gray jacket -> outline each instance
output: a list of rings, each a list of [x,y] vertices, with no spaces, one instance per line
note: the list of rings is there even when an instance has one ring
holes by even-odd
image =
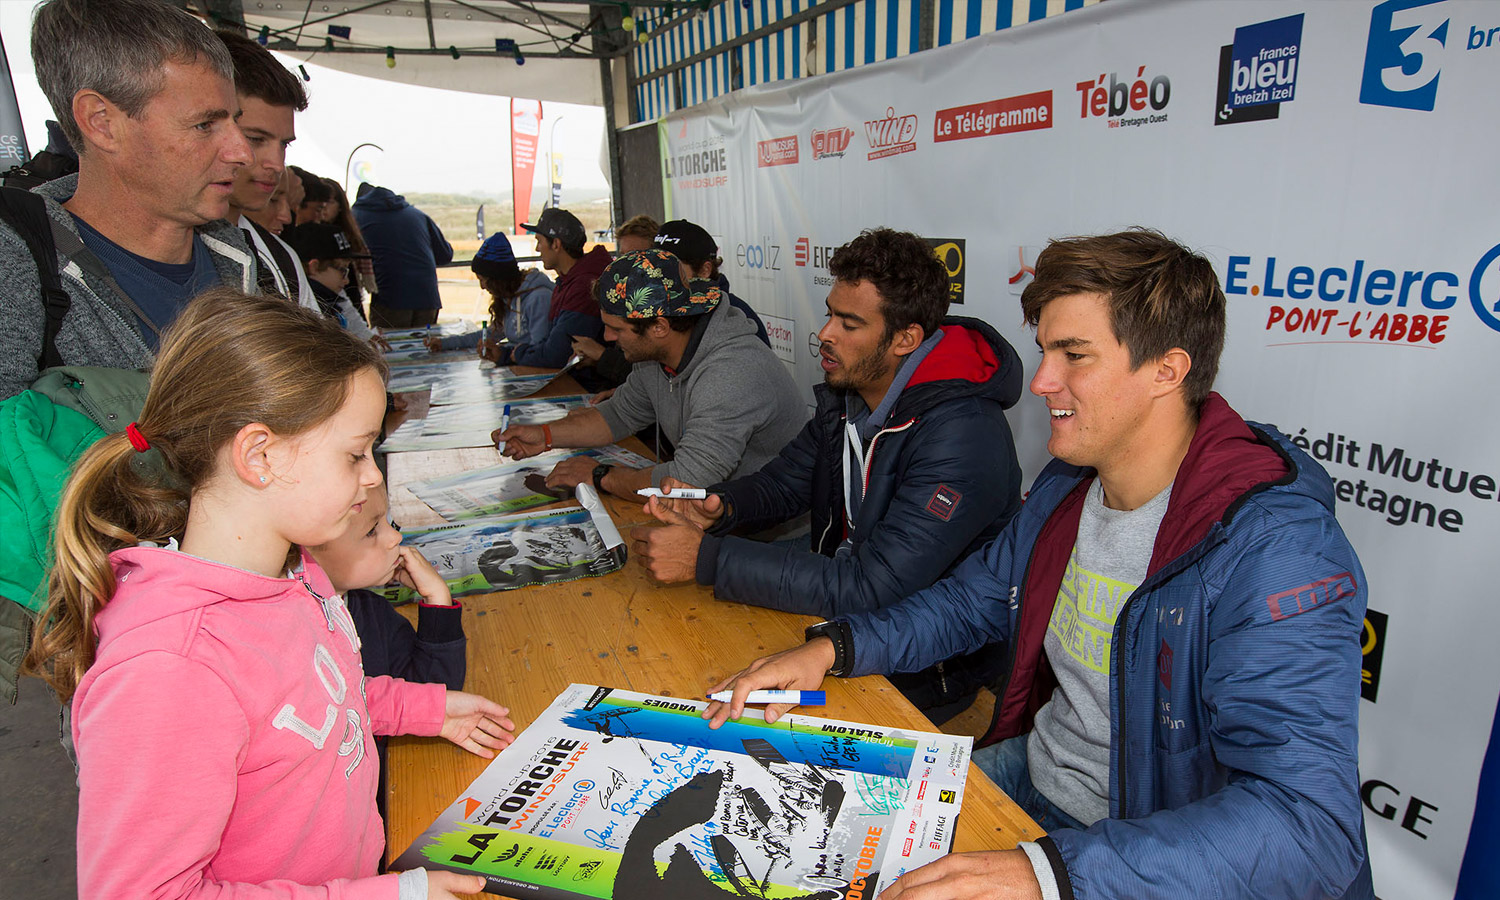
[[[77,185],[76,174],[37,187],[34,191],[44,197],[52,221],[62,285],[73,301],[55,341],[64,364],[121,368],[145,368],[152,364],[155,356],[139,332],[129,301],[100,260],[83,244],[72,216],[60,205],[72,197]],[[0,222],[0,322],[0,400],[25,390],[38,376],[37,360],[41,356],[45,322],[40,283],[34,261],[22,237]],[[221,219],[195,229],[209,251],[223,283],[251,294],[256,291],[255,259],[241,230]]]
[[[660,486],[663,477],[670,476],[692,485],[705,486],[755,473],[799,433],[810,412],[785,364],[757,336],[757,328],[743,313],[724,301],[709,316],[700,340],[683,369],[672,376],[657,362],[638,363],[614,394],[598,407],[616,441],[655,422],[676,448],[674,460],[653,468],[652,485]]]

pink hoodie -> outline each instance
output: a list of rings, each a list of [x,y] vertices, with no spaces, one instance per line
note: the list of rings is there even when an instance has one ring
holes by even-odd
[[[445,687],[363,676],[357,635],[344,603],[309,556],[298,579],[271,578],[167,549],[129,548],[110,554],[118,589],[96,618],[99,652],[74,695],[72,727],[79,761],[78,889],[81,898],[397,898],[397,875],[373,877],[384,846],[383,824],[374,805],[379,771],[373,734],[439,734],[444,717]]]

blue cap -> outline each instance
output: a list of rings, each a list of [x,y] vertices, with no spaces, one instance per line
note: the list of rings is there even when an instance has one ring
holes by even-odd
[[[503,233],[495,233],[486,239],[471,261],[470,267],[476,274],[492,278],[501,278],[507,274],[518,271],[518,265],[509,241]]]

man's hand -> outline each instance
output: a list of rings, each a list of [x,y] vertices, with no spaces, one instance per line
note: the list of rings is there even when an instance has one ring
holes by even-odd
[[[464,692],[449,690],[446,695],[445,719],[440,734],[463,749],[483,758],[493,758],[494,752],[508,746],[513,739],[514,724],[508,717],[508,709],[484,697]]]
[[[712,494],[704,500],[674,499],[662,497],[649,497],[643,509],[665,524],[689,524],[705,531],[725,515],[722,496]],[[662,479],[661,490],[665,492],[677,488],[690,488],[694,486],[669,476]]]
[[[605,349],[603,345],[594,339],[583,336],[574,336],[571,343],[573,355],[581,356],[587,363],[597,363]]]
[[[1041,900],[1042,894],[1029,858],[1022,850],[955,853],[901,876],[879,896],[879,900]]]
[[[426,349],[431,353],[436,353],[442,351],[441,342],[442,338],[438,336],[428,336],[423,339],[423,343]]]
[[[730,703],[711,702],[700,716],[709,720],[709,728],[716,729],[731,718],[736,719],[742,717],[746,697],[750,691],[766,689],[801,690],[817,690],[835,659],[834,645],[830,639],[820,636],[805,644],[755,661],[739,673],[710,688],[707,693],[711,694],[728,689],[734,691]],[[764,721],[772,723],[796,706],[792,704],[770,704],[765,707]]]
[[[538,455],[547,450],[544,431],[540,425],[514,425],[507,429],[492,431],[490,437],[497,447],[501,447],[503,455],[518,460]]]
[[[596,407],[604,401],[614,395],[616,388],[610,388],[598,392],[590,396],[587,400],[587,405],[591,407]]]
[[[547,487],[559,487],[574,488],[583,483],[592,484],[592,472],[599,464],[598,460],[590,456],[575,456],[563,460],[556,465],[546,479]]]
[[[450,589],[446,582],[419,550],[411,546],[402,546],[398,548],[399,557],[396,570],[396,577],[399,582],[415,591],[422,597],[425,604],[435,606],[453,606],[453,601]]]
[[[665,583],[690,581],[695,578],[698,555],[703,536],[703,530],[668,510],[663,510],[657,515],[662,521],[673,523],[663,526],[637,526],[629,532],[632,540],[631,553],[656,580]],[[658,498],[650,498],[654,503]]]

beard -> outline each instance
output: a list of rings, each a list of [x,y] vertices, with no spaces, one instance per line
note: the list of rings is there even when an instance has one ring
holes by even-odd
[[[831,388],[857,390],[866,385],[880,381],[889,373],[885,358],[894,337],[888,335],[870,353],[852,360],[839,359],[839,368],[832,372],[825,372],[825,383]]]

